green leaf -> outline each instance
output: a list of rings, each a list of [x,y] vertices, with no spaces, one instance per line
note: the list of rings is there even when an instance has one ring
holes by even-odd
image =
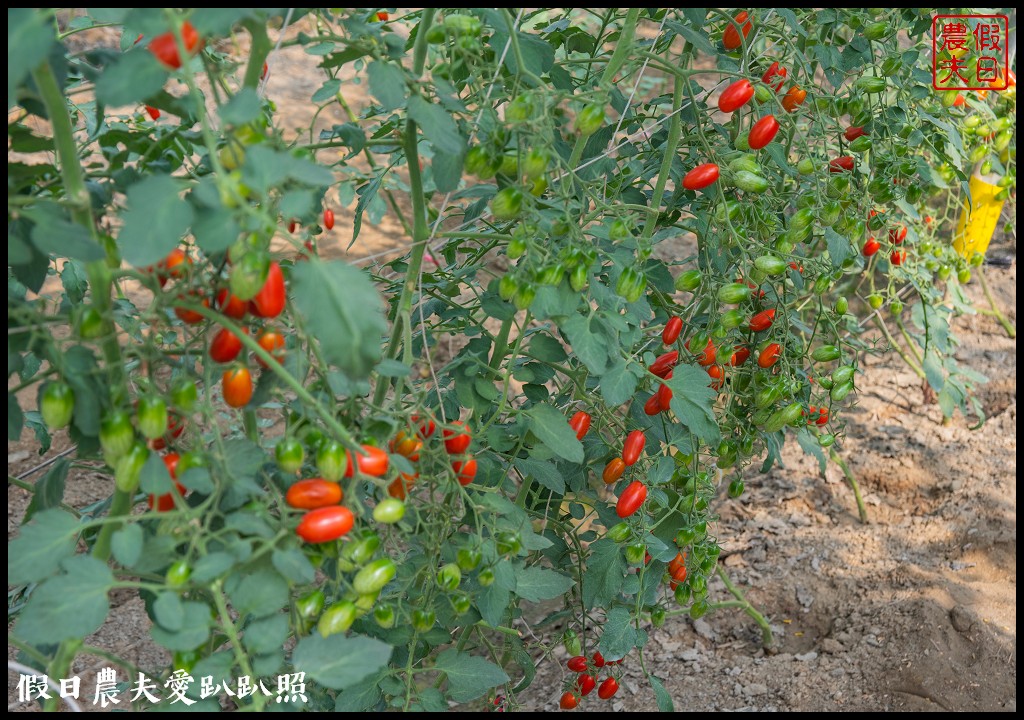
[[[288,638],[289,626],[289,616],[282,613],[258,620],[251,623],[246,627],[243,643],[249,652],[255,654],[263,654],[278,651],[283,647]]]
[[[142,527],[136,523],[125,526],[113,534],[112,541],[112,550],[114,558],[123,566],[131,568],[137,563],[142,553],[144,540]]]
[[[515,594],[531,602],[538,602],[558,597],[564,595],[575,583],[571,578],[554,570],[535,566],[517,569]]]
[[[431,163],[431,168],[435,185],[438,191],[446,193],[451,192],[457,189],[462,177],[465,152],[453,153],[447,153],[435,149],[435,153]]]
[[[171,478],[167,467],[158,453],[152,452],[147,459],[140,473],[140,489],[145,493],[161,495],[172,492],[173,487]]]
[[[341,80],[335,78],[327,80],[323,84],[311,97],[311,101],[315,103],[321,103],[331,99],[337,94],[341,87]]]
[[[58,507],[63,501],[66,479],[70,463],[70,458],[60,458],[48,471],[41,480],[36,483],[32,497],[25,514],[25,521],[29,520],[38,512]]]
[[[21,409],[15,394],[9,392],[8,397],[8,440],[19,440],[22,429],[24,425],[24,415]]]
[[[675,712],[674,704],[671,695],[665,688],[661,680],[653,675],[648,675],[647,677],[654,691],[657,705],[660,712]]]
[[[394,64],[378,61],[374,61],[367,66],[367,72],[370,90],[380,103],[384,110],[390,111],[403,106],[406,99],[406,79],[405,74],[401,68]]]
[[[176,632],[182,629],[185,619],[185,607],[177,593],[171,592],[161,592],[153,603],[153,612],[156,622],[163,628],[169,631]]]
[[[565,493],[565,481],[553,463],[533,459],[521,458],[514,461],[515,467],[526,476],[532,478],[545,487],[560,495]]]
[[[589,608],[596,607],[607,607],[619,592],[622,586],[626,568],[624,558],[618,544],[608,539],[601,539],[591,544],[582,582],[582,590],[584,605]]]
[[[328,361],[342,369],[350,378],[358,380],[367,378],[381,355],[381,339],[386,329],[381,299],[374,285],[365,273],[341,261],[323,262],[315,260],[298,264],[293,270],[292,286],[296,308],[303,317],[311,334],[319,339],[322,350]]]
[[[293,652],[292,661],[295,668],[320,684],[334,690],[343,690],[351,687],[382,669],[390,660],[393,648],[378,640],[359,635],[347,636],[338,633],[326,638],[316,633],[301,640]]]
[[[637,635],[636,630],[633,626],[630,613],[625,607],[614,607],[607,613],[602,635],[599,644],[599,648],[606,660],[617,660],[629,653],[637,645]]]
[[[709,377],[702,368],[691,365],[679,365],[674,369],[672,378],[666,381],[674,393],[669,406],[677,419],[705,443],[717,443],[720,438],[720,433],[712,406],[718,394],[709,387]]]
[[[80,528],[79,521],[67,512],[54,509],[37,513],[33,520],[22,528],[19,536],[8,544],[8,586],[21,585],[40,581],[56,572],[61,562],[73,555]]]
[[[583,315],[575,314],[570,317],[562,324],[561,328],[569,340],[572,350],[579,359],[591,372],[597,375],[603,374],[608,364],[609,358],[608,350],[609,344],[604,332],[604,325],[599,320]]]
[[[420,126],[424,135],[438,151],[452,155],[457,155],[465,151],[465,141],[459,132],[456,124],[452,117],[440,106],[429,102],[418,95],[413,95],[408,102],[408,114]]]
[[[411,372],[411,368],[398,360],[389,359],[385,359],[376,367],[376,372],[383,377],[407,377]]]
[[[492,627],[500,625],[511,600],[511,593],[508,589],[501,587],[496,583],[481,590],[476,600],[483,621]]]
[[[818,460],[819,470],[821,473],[825,473],[827,462],[826,457],[822,448],[817,438],[805,428],[796,433],[798,443],[805,453],[814,457]]]
[[[154,641],[166,649],[173,651],[190,651],[196,649],[209,639],[210,631],[210,606],[201,602],[187,601],[182,603],[184,612],[180,627],[173,631],[164,628],[159,625],[154,625],[151,629],[151,635]]]
[[[233,576],[225,586],[234,608],[241,618],[250,613],[254,617],[263,617],[278,611],[288,603],[288,587],[283,577],[267,568],[263,568],[251,573],[247,573],[241,578]]]
[[[35,223],[31,233],[32,242],[40,251],[58,256],[89,262],[105,258],[105,251],[90,236],[86,228],[81,225],[67,221],[58,207],[51,203],[45,203],[29,214]]]
[[[198,212],[193,224],[192,229],[198,247],[208,254],[213,254],[225,251],[239,236],[241,229],[236,221],[233,213],[226,209],[204,209]]]
[[[922,367],[929,386],[936,392],[940,392],[946,384],[945,373],[943,369],[941,359],[936,352],[929,348],[923,357]]]
[[[490,661],[451,648],[439,654],[435,663],[435,669],[444,673],[448,681],[448,695],[454,702],[466,702],[476,699],[492,688],[509,682],[509,677],[502,669]]]
[[[260,100],[256,92],[251,88],[243,88],[219,108],[220,119],[224,123],[237,126],[243,125],[257,118],[260,113]]]
[[[312,582],[315,577],[315,569],[303,551],[298,548],[283,549],[277,548],[272,555],[272,562],[275,568],[287,579],[296,584],[304,584]]]
[[[34,645],[56,644],[66,640],[84,638],[101,627],[109,611],[108,592],[114,580],[111,570],[102,562],[85,554],[65,560],[62,564],[65,573],[45,581],[33,591],[20,615],[14,632],[16,636]]]
[[[104,105],[114,107],[135,104],[159,92],[167,79],[167,72],[159,63],[152,54],[143,48],[137,47],[118,57],[112,64],[107,66],[96,81],[96,92],[97,100]]]
[[[127,209],[123,216],[124,224],[118,237],[118,245],[124,259],[130,264],[137,267],[145,267],[160,261],[178,245],[192,223],[193,217],[192,207],[179,196],[180,182],[168,175],[151,175],[130,187],[127,192]]]
[[[382,693],[379,686],[380,681],[386,676],[382,674],[377,674],[352,685],[337,696],[335,706],[335,712],[361,712],[375,707],[382,699]]]
[[[204,556],[198,561],[193,569],[192,580],[197,583],[205,583],[222,576],[228,572],[235,564],[235,559],[229,554],[225,552],[215,552]]]
[[[836,232],[830,227],[825,227],[824,232],[829,254],[834,268],[839,268],[846,259],[853,256],[854,252],[850,241]]]
[[[50,14],[42,11],[38,8],[8,8],[8,108],[14,105],[18,87],[41,62],[45,60],[55,39],[55,28]]]
[[[582,463],[584,459],[583,447],[563,414],[553,407],[546,404],[539,404],[530,408],[526,413],[531,418],[531,429],[544,444],[560,457],[574,463]]]
[[[634,364],[629,364],[618,358],[609,370],[601,376],[601,394],[607,404],[611,406],[619,405],[630,399],[636,391],[639,371]]]
[[[715,57],[718,53],[714,46],[703,31],[683,25],[677,22],[667,21],[665,26],[685,39],[701,52],[711,57]]]

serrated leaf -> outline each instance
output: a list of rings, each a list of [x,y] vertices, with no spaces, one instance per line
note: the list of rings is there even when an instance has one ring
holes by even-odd
[[[192,206],[179,196],[180,182],[167,175],[151,175],[130,187],[127,192],[127,209],[123,216],[124,224],[117,239],[122,255],[127,262],[137,267],[145,267],[156,263],[161,260],[177,246],[193,221]]]
[[[490,586],[482,589],[477,597],[476,603],[484,622],[493,627],[500,625],[511,600],[512,593],[496,582]]]
[[[103,623],[109,611],[108,592],[114,580],[111,570],[102,562],[85,554],[65,560],[62,566],[65,572],[42,583],[34,590],[19,617],[14,632],[16,636],[34,645],[52,645],[71,639],[81,639],[96,631]]]
[[[591,544],[582,582],[583,601],[586,607],[607,607],[621,589],[626,569],[624,559],[617,543],[607,539],[601,539]]]
[[[37,513],[33,520],[22,528],[19,536],[8,544],[8,586],[21,585],[39,581],[56,572],[61,562],[73,555],[80,526],[78,520],[68,513],[61,510],[52,509]]]
[[[523,458],[514,460],[515,467],[526,476],[531,477],[543,486],[560,495],[565,493],[565,480],[553,464],[545,461]]]
[[[246,628],[243,640],[246,649],[252,654],[263,654],[278,651],[283,647],[288,637],[289,625],[289,616],[282,613],[252,622]]]
[[[431,163],[431,168],[435,185],[438,191],[446,193],[451,192],[457,189],[462,177],[465,152],[449,153],[436,150]]]
[[[591,372],[597,375],[603,374],[608,364],[609,359],[607,338],[604,336],[602,324],[597,319],[577,314],[571,316],[562,324],[561,328],[566,335],[575,354]]]
[[[328,361],[342,369],[352,379],[360,380],[368,377],[381,356],[381,339],[386,329],[381,300],[376,288],[365,273],[341,261],[321,262],[314,259],[297,265],[293,270],[292,286],[296,307],[304,319],[312,335],[318,338],[323,352]]]
[[[284,549],[276,548],[272,555],[272,563],[281,575],[296,584],[304,584],[312,582],[315,577],[315,569],[303,551],[297,548]]]
[[[718,394],[709,387],[709,376],[702,368],[690,365],[679,365],[674,369],[672,378],[665,381],[673,391],[670,407],[676,419],[707,444],[717,443],[721,437],[713,409],[713,404]]]
[[[551,599],[564,595],[575,583],[571,578],[554,570],[546,568],[532,566],[519,569],[516,574],[516,585],[515,594],[528,601],[535,602]]]
[[[198,561],[193,569],[192,576],[193,581],[199,583],[205,583],[222,576],[230,570],[235,563],[235,559],[229,554],[225,552],[215,552],[206,555]]]
[[[295,668],[325,687],[335,690],[343,690],[352,686],[383,668],[390,660],[393,648],[378,640],[359,635],[349,636],[335,634],[324,639],[318,632],[300,641],[293,652],[292,661]]]
[[[336,697],[335,712],[359,712],[371,709],[382,700],[382,693],[378,684],[386,675],[377,674],[350,686]]]
[[[846,238],[840,235],[830,227],[825,227],[824,232],[829,254],[834,268],[840,267],[845,260],[853,256],[853,250],[851,242]]]
[[[252,573],[248,573],[238,581],[225,585],[234,608],[242,618],[248,614],[258,618],[275,613],[285,606],[288,600],[288,586],[281,574],[264,567]]]
[[[66,480],[70,462],[69,458],[60,458],[35,485],[31,501],[25,513],[25,521],[29,520],[38,512],[58,507],[63,501]]]
[[[583,448],[564,415],[552,406],[545,404],[539,404],[530,408],[526,413],[531,418],[531,429],[544,444],[560,457],[574,463],[581,463],[584,459]]]
[[[408,102],[408,114],[422,130],[424,135],[438,151],[452,155],[460,154],[465,148],[465,141],[459,132],[456,124],[452,117],[440,106],[429,102],[418,95],[413,95]]]
[[[172,631],[155,624],[151,629],[151,636],[156,643],[171,651],[191,651],[203,644],[210,636],[210,609],[208,605],[200,602],[187,601],[182,603],[183,609],[183,616],[180,627],[176,630]]]
[[[390,111],[403,106],[406,99],[406,80],[405,75],[401,68],[396,65],[381,61],[374,61],[367,66],[367,74],[371,93],[376,97],[384,110]]]
[[[492,688],[509,682],[509,677],[502,669],[490,661],[451,648],[440,653],[435,663],[435,669],[445,674],[448,681],[448,695],[454,702],[466,702],[476,699]]]
[[[623,360],[617,359],[610,369],[601,376],[601,394],[607,404],[611,406],[619,405],[630,399],[636,391],[638,379],[638,372],[632,364],[628,364]]]
[[[139,524],[131,524],[125,526],[113,534],[111,546],[114,558],[123,566],[131,568],[137,563],[142,553],[144,541],[143,530]]]
[[[637,630],[633,627],[630,612],[624,607],[615,607],[608,612],[603,626],[603,630],[599,644],[599,648],[603,656],[608,660],[616,660],[625,656],[637,645]]]

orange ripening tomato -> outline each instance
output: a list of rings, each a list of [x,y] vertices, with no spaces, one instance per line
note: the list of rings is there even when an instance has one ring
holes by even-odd
[[[271,330],[265,330],[259,337],[257,341],[261,348],[269,354],[279,364],[283,363],[285,356],[285,339],[282,334]],[[256,356],[257,362],[263,367],[269,367],[260,356]]]
[[[402,500],[406,499],[409,490],[418,477],[418,474],[405,474],[403,473],[388,486],[388,494],[392,497]]]
[[[405,431],[401,431],[389,442],[389,447],[392,452],[396,454],[401,455],[413,462],[418,461],[420,451],[423,446],[423,442],[417,437],[410,436]]]
[[[723,45],[727,51],[732,51],[740,47],[742,43],[740,32],[742,32],[742,38],[746,38],[749,34],[752,28],[752,23],[748,20],[749,14],[746,10],[736,15],[733,21],[730,22],[723,34]]]
[[[609,485],[617,482],[624,472],[626,468],[626,464],[622,458],[613,458],[606,466],[603,472],[602,477],[604,483]]]
[[[220,291],[217,296],[215,308],[225,315],[234,319],[243,319],[247,311],[247,303],[233,294],[226,288]]]
[[[285,499],[287,504],[293,508],[310,510],[339,504],[343,496],[343,492],[339,484],[319,478],[311,478],[298,481],[288,488]]]
[[[802,105],[806,99],[807,95],[806,91],[796,86],[792,86],[787,92],[781,102],[784,109],[791,113],[795,111],[798,107]]]
[[[759,366],[766,369],[774,366],[777,362],[781,354],[781,346],[777,343],[769,343],[760,353],[757,360]]]
[[[712,365],[707,368],[707,372],[712,381],[710,385],[716,391],[721,389],[724,384],[724,369],[719,365]]]
[[[148,49],[162,64],[171,69],[179,69],[182,63],[179,53],[177,39],[172,31],[154,37],[149,44]],[[185,21],[181,27],[183,45],[190,55],[194,54],[200,46],[199,34],[189,21]]]
[[[174,308],[175,315],[186,324],[199,324],[204,320],[204,316],[197,311],[178,306]],[[206,298],[202,298],[202,305],[209,308],[209,300]]]
[[[243,366],[226,370],[222,377],[222,392],[226,403],[230,406],[236,408],[244,407],[251,400],[253,393],[253,386],[249,370]]]

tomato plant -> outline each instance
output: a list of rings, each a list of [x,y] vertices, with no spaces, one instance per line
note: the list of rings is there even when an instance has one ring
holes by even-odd
[[[718,505],[744,494],[744,480],[775,465],[788,438],[824,464],[843,450],[864,356],[901,343],[911,368],[932,389],[944,414],[981,415],[970,391],[978,376],[956,364],[955,318],[973,311],[964,289],[977,258],[950,242],[974,164],[993,175],[1000,200],[1015,193],[1015,88],[958,100],[930,89],[930,26],[915,9],[791,9],[788,13],[707,9],[403,9],[400,16],[373,9],[117,8],[9,11],[9,52],[9,438],[29,428],[49,446],[49,428],[105,480],[109,498],[75,509],[46,482],[9,552],[9,584],[28,598],[11,612],[12,637],[54,677],[66,676],[84,639],[103,623],[107,591],[144,587],[151,634],[178,666],[241,676],[251,667],[306,673],[315,710],[432,710],[525,686],[551,654],[550,637],[504,632],[535,603],[556,603],[581,670],[565,682],[562,708],[615,695],[620,677],[613,664],[645,649],[641,624],[720,609],[707,582],[718,569]],[[313,90],[297,108],[266,82],[277,36],[292,22],[287,51],[308,53]],[[46,599],[87,578],[76,619],[52,613]],[[384,221],[403,236],[369,254],[361,243]],[[228,700],[239,709],[265,712],[273,702],[260,694]],[[93,29],[122,35],[120,46],[81,46]],[[40,424],[19,391],[37,386]],[[196,710],[220,709],[219,698],[204,698]]]

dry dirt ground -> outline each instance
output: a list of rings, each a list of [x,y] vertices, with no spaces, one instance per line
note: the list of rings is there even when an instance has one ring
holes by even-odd
[[[962,416],[943,426],[937,406],[924,404],[917,379],[894,357],[869,361],[842,453],[861,482],[871,521],[860,525],[851,491],[834,465],[821,478],[816,464],[791,443],[784,454],[785,465],[763,475],[748,472],[743,499],[723,502],[717,531],[729,575],[771,621],[777,645],[770,653],[761,649],[759,629],[740,611],[724,610],[696,622],[674,619],[653,634],[645,655],[649,671],[663,679],[679,710],[1016,710],[1016,346],[989,317],[960,319],[955,328],[963,343],[957,359],[991,378],[979,391],[989,418],[983,429],[971,431]],[[88,641],[147,668],[165,665],[167,654],[151,641],[141,602],[126,591],[113,595],[110,621]],[[294,47],[274,54],[267,92],[277,103],[289,131],[308,126],[312,113],[307,100],[324,79],[313,60]],[[320,242],[322,255],[354,259],[406,246],[400,226],[389,214],[378,227],[365,225],[356,245],[350,248],[351,212],[340,212],[332,238]],[[564,664],[546,663],[522,701],[526,710],[554,710],[565,678]],[[616,711],[655,710],[654,696],[635,663],[626,660],[623,688],[610,705]],[[66,502],[80,507],[106,496],[109,479],[80,470],[69,477]],[[1016,266],[986,269],[1000,305],[1015,323]],[[41,462],[29,432],[8,445],[8,473],[16,476]],[[26,492],[8,485],[8,533],[13,538],[30,498]],[[86,656],[75,665],[85,687],[104,660]],[[318,128],[348,119],[334,106],[316,119]],[[357,112],[364,97],[362,87],[346,86],[346,95]],[[16,676],[9,675],[9,709],[29,709],[14,703]],[[712,582],[712,598],[728,598],[718,580]],[[65,438],[57,438],[50,456],[67,447]],[[591,696],[583,707],[608,707]],[[1014,244],[995,249],[1015,256]],[[24,392],[23,408],[35,401]],[[970,294],[983,298],[975,283]]]

